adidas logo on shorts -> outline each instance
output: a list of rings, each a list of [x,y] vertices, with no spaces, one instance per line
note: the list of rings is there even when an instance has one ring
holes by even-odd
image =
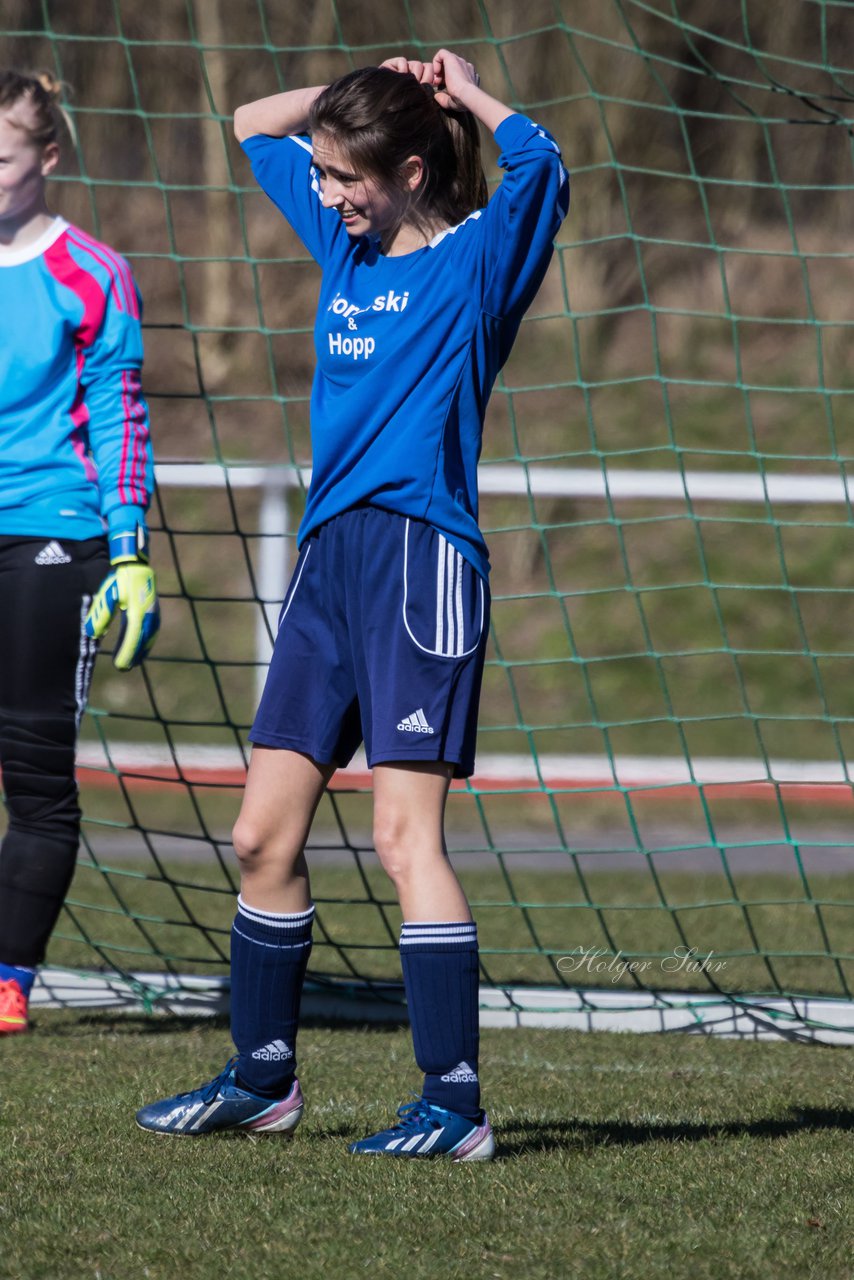
[[[469,1064],[464,1061],[458,1064],[453,1070],[446,1074],[441,1076],[442,1082],[455,1083],[477,1083],[478,1077]]]
[[[397,725],[397,730],[417,733],[434,734],[434,729],[428,724],[422,708],[403,718]]]
[[[253,1059],[265,1061],[273,1061],[286,1060],[293,1057],[293,1051],[283,1040],[279,1039],[255,1051],[251,1055]]]
[[[45,545],[43,549],[34,557],[34,562],[38,565],[54,565],[71,563],[72,557],[67,554],[59,542],[54,540]]]

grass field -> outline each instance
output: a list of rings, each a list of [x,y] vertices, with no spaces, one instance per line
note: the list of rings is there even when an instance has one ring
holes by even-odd
[[[358,1160],[346,1154],[346,1142],[380,1125],[417,1084],[406,1029],[308,1027],[300,1037],[300,1072],[307,1098],[305,1121],[293,1140],[222,1135],[193,1141],[151,1136],[135,1128],[132,1114],[141,1104],[217,1073],[228,1050],[225,1026],[160,1019],[41,1012],[33,1035],[3,1042],[0,1084],[0,1276],[5,1280],[206,1280],[218,1276],[257,1280],[408,1276],[408,1280],[575,1280],[783,1280],[849,1280],[854,1274],[854,1156],[850,1053],[789,1044],[717,1042],[697,1038],[528,1031],[484,1032],[481,1059],[498,1146],[496,1162],[481,1166]]]

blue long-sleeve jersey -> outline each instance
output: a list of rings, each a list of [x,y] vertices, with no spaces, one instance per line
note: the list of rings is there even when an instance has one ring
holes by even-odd
[[[112,250],[58,217],[39,240],[24,248],[0,254],[0,533],[81,539],[130,528],[143,519],[150,497],[153,473],[147,411],[139,383],[143,356],[139,297],[128,263]]]
[[[259,184],[278,206],[323,271],[315,332],[317,363],[311,402],[313,472],[299,542],[330,518],[354,506],[368,504],[423,520],[438,529],[486,577],[490,563],[478,523],[477,469],[485,411],[494,380],[508,356],[522,318],[541,283],[553,251],[553,240],[569,206],[569,185],[556,142],[528,118],[512,114],[495,131],[505,177],[487,207],[434,238],[428,246],[402,256],[384,256],[373,238],[350,238],[337,211],[323,207],[308,138],[252,136],[243,143]]]

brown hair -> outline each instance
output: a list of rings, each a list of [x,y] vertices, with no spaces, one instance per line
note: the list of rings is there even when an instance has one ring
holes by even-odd
[[[49,72],[22,73],[11,69],[2,69],[0,73],[0,111],[7,111],[24,101],[31,109],[32,120],[20,126],[27,134],[33,144],[41,148],[57,141],[63,123],[74,141],[75,133],[72,121],[60,102],[64,85]]]
[[[480,156],[480,138],[475,117],[469,112],[442,109],[436,101],[433,87],[420,84],[413,75],[373,67],[356,70],[329,85],[315,100],[309,114],[309,133],[323,133],[342,146],[357,171],[376,180],[384,189],[406,196],[397,226],[408,219],[425,228],[435,219],[453,226],[487,203],[488,193]],[[410,192],[401,178],[406,159],[416,154],[424,161],[424,179],[414,192]]]

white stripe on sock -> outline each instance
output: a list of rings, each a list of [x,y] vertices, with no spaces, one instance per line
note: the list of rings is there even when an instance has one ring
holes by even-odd
[[[443,921],[427,920],[429,921],[403,921],[401,927],[405,929],[432,928],[437,929],[444,928],[451,929],[472,928],[476,928],[476,922],[471,920],[465,921],[453,921],[449,922]]]
[[[477,927],[476,922],[447,923],[443,922],[402,922],[401,927],[401,933],[411,932],[415,937],[420,931],[439,932],[446,932],[450,934],[470,933],[476,931]]]
[[[292,942],[284,938],[280,941],[274,942],[261,941],[246,934],[239,929],[236,920],[232,927],[234,932],[240,937],[247,941],[252,945],[262,947],[279,950],[305,948],[312,946],[311,938]]]
[[[440,936],[446,937],[450,940],[458,940],[476,936],[476,929],[466,930],[455,930],[449,931],[428,929],[428,930],[409,931],[405,930],[401,931],[400,937],[405,940],[414,941],[423,936],[429,936],[433,937]]]
[[[237,901],[237,909],[239,914],[255,922],[276,928],[297,930],[311,923],[315,913],[314,905],[304,912],[296,913],[281,913],[267,912],[248,906],[239,894]]]
[[[427,944],[476,944],[477,940],[475,936],[459,938],[450,938],[445,935],[434,935],[431,934],[416,938],[401,938],[399,944],[401,949]]]
[[[417,930],[413,931],[402,928],[400,936],[410,940],[417,940],[418,937],[428,934],[431,936],[445,936],[452,940],[474,936],[476,932],[476,928],[470,929],[461,929],[447,930],[437,929]]]
[[[423,931],[413,934],[400,933],[399,944],[401,949],[429,943],[434,944],[469,946],[478,946],[478,939],[476,931],[462,933],[455,933]]]

